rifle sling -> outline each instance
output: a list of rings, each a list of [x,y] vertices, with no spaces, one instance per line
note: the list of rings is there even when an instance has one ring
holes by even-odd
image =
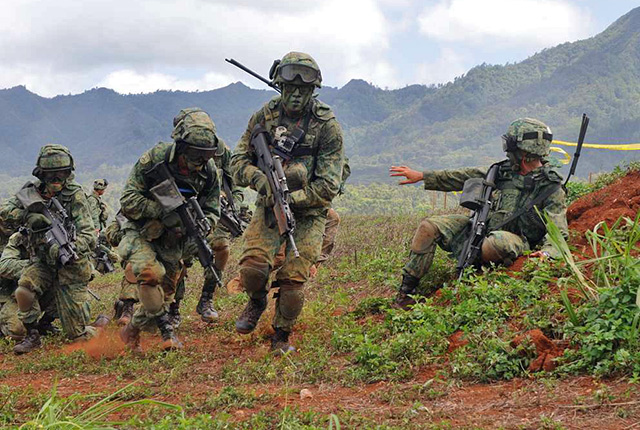
[[[539,195],[529,203],[513,213],[506,219],[493,228],[492,231],[500,230],[503,227],[519,217],[541,203],[549,197],[559,189],[560,189],[562,185],[550,186],[544,193]]]

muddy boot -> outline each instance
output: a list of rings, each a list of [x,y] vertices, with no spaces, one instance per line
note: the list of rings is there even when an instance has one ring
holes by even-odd
[[[294,347],[290,345],[288,340],[290,332],[284,330],[280,328],[275,328],[275,332],[271,340],[271,351],[273,355],[279,356],[284,355],[291,352],[292,353],[296,351]]]
[[[203,292],[197,305],[196,309],[197,313],[201,316],[202,321],[208,323],[212,323],[217,320],[219,316],[217,312],[214,308],[212,302],[213,294],[208,292]]]
[[[40,335],[43,336],[53,335],[61,333],[61,330],[53,324],[54,319],[55,321],[55,316],[47,313],[45,313],[39,321],[36,327]]]
[[[26,354],[33,350],[41,347],[40,334],[35,324],[25,324],[25,328],[27,329],[27,336],[19,343],[15,345],[13,350],[16,355]]]
[[[166,351],[182,349],[183,345],[182,344],[175,334],[173,326],[169,323],[169,317],[168,313],[163,314],[163,315],[156,317],[156,323],[161,333],[162,339],[163,339],[162,348]]]
[[[111,319],[107,316],[103,314],[99,314],[96,319],[95,321],[90,324],[89,325],[96,328],[101,328],[105,327],[109,323]]]
[[[267,297],[263,297],[258,299],[250,299],[243,311],[235,323],[237,333],[248,334],[254,330],[259,319],[266,307],[267,303]]]
[[[178,300],[173,302],[169,305],[169,309],[168,314],[169,322],[172,326],[174,330],[180,326],[181,322],[180,305],[180,301]]]
[[[117,318],[117,324],[120,326],[125,326],[130,322],[133,317],[135,300],[131,299],[119,300],[119,302],[122,303],[120,314]]]
[[[125,303],[121,300],[116,300],[113,305],[114,311],[114,320],[118,321],[122,314],[122,310]]]
[[[415,300],[409,296],[415,294],[420,281],[420,279],[410,275],[404,273],[401,286],[394,300],[393,307],[399,309],[408,310],[411,305],[415,304]]]
[[[127,346],[131,351],[137,354],[142,354],[142,351],[140,343],[140,329],[135,327],[130,322],[120,330],[120,338]]]

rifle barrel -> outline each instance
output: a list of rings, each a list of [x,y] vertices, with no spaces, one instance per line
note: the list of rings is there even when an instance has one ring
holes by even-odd
[[[225,61],[237,67],[256,78],[275,90],[280,94],[281,91],[277,86],[270,81],[240,63],[233,59],[225,59]]]

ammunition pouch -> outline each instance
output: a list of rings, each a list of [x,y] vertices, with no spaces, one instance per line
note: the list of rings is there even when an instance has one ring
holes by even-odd
[[[465,181],[463,188],[462,194],[460,198],[460,206],[469,209],[473,211],[479,210],[483,204],[482,197],[483,189],[486,181],[482,178],[472,178]]]

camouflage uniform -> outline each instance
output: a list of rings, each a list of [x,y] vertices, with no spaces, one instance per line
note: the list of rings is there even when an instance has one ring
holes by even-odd
[[[327,216],[323,238],[321,253],[316,263],[318,265],[327,261],[335,245],[335,242],[341,220],[339,215],[332,207],[327,211]],[[345,157],[345,161],[343,167],[339,195],[343,194],[346,182],[352,172],[346,156]]]
[[[139,331],[146,326],[158,325],[167,349],[180,348],[181,344],[177,339],[169,322],[167,312],[183,269],[182,259],[187,257],[190,241],[176,212],[165,213],[161,205],[153,197],[149,190],[160,182],[150,171],[155,166],[165,162],[182,193],[188,190],[195,195],[211,225],[215,227],[219,214],[219,198],[220,190],[214,161],[210,159],[198,165],[201,170],[189,167],[180,168],[180,164],[190,149],[206,152],[214,148],[217,141],[214,124],[206,113],[200,111],[186,116],[176,126],[173,133],[174,143],[160,143],[145,153],[133,167],[120,200],[121,210],[128,220],[122,228],[125,233],[118,247],[119,256],[130,264],[138,284],[138,294],[141,304],[130,322],[121,333],[122,338],[133,348],[139,348]]]
[[[344,159],[342,131],[330,107],[313,98],[302,106],[304,110],[298,119],[290,117],[283,106],[286,102],[287,82],[283,84],[283,96],[277,96],[267,103],[251,117],[247,128],[240,140],[232,157],[232,166],[235,182],[240,186],[250,186],[260,192],[260,181],[267,180],[257,166],[250,140],[255,126],[261,123],[273,137],[277,126],[286,127],[288,134],[303,124],[308,123],[304,139],[298,146],[301,155],[296,155],[283,166],[291,194],[290,204],[296,220],[294,236],[300,255],[299,259],[292,256],[288,242],[285,262],[276,275],[279,291],[276,301],[276,311],[273,323],[277,336],[284,338],[283,348],[288,349],[288,335],[302,309],[304,299],[303,286],[308,279],[311,265],[316,262],[320,253],[327,211],[339,190]],[[250,297],[249,303],[236,323],[236,329],[243,334],[252,331],[266,303],[269,273],[274,264],[274,257],[286,239],[279,234],[266,194],[259,194],[256,204],[256,210],[244,235],[245,245],[240,262],[240,278],[242,287]],[[291,53],[285,56],[277,69],[282,70],[283,65],[308,63],[319,72],[317,65],[307,54]],[[276,84],[281,74],[276,70]]]
[[[497,188],[492,197],[494,204],[491,209],[488,221],[488,233],[482,245],[481,258],[483,262],[501,262],[509,264],[524,252],[539,246],[550,256],[555,256],[556,252],[548,238],[544,224],[533,208],[500,228],[495,229],[514,212],[548,191],[556,190],[536,206],[545,212],[564,234],[568,234],[565,193],[561,186],[563,177],[548,163],[524,175],[514,171],[514,160],[506,160],[499,163],[499,171],[496,183]],[[409,260],[403,270],[403,288],[407,287],[405,292],[410,293],[414,291],[420,278],[426,275],[431,265],[435,251],[436,244],[457,257],[462,250],[464,243],[470,232],[469,217],[464,215],[443,215],[430,217],[421,222],[412,240]],[[470,168],[423,172],[424,187],[428,190],[448,191],[461,191],[466,180],[473,178],[485,178],[488,169]],[[546,140],[540,139],[520,140],[518,148],[522,150],[521,156],[546,157],[551,137]],[[536,121],[533,128],[529,122],[523,124],[533,130],[548,129],[545,125]],[[519,124],[517,119],[512,125]]]
[[[22,340],[27,334],[27,330],[18,316],[19,308],[13,295],[23,270],[29,263],[28,241],[26,236],[17,232],[11,235],[3,250],[0,260],[0,332],[4,335],[16,340]],[[40,308],[45,310],[45,315],[40,320],[38,330],[42,332],[43,320],[48,326],[55,318],[55,305],[52,292],[50,290],[39,299]]]
[[[105,190],[108,184],[105,179],[96,179],[93,184],[94,192],[87,197],[94,226],[98,232],[102,232],[106,227],[106,223],[109,215],[109,209],[106,203],[102,200],[102,196],[97,192]]]
[[[53,291],[57,311],[64,332],[69,339],[84,339],[92,337],[95,333],[95,328],[89,325],[90,311],[88,301],[87,285],[91,276],[91,266],[87,257],[95,245],[95,237],[93,224],[85,196],[80,185],[76,183],[71,172],[69,177],[62,183],[61,189],[53,194],[64,207],[76,231],[75,246],[79,259],[60,267],[56,250],[44,242],[44,233],[31,232],[29,244],[31,261],[21,274],[15,294],[19,307],[18,317],[31,332],[42,312],[38,299],[49,291]],[[70,172],[73,168],[73,161],[67,148],[60,145],[47,145],[41,149],[37,167],[33,174],[40,177],[48,171],[58,172],[57,167],[61,162],[71,162]],[[0,211],[0,218],[15,224],[29,223],[32,215],[41,215],[29,208],[24,208],[16,196],[6,202]],[[47,188],[49,184],[42,181],[28,182],[17,194],[35,196],[39,199],[48,200]]]
[[[123,260],[120,263],[124,271],[121,281],[121,286],[118,298],[114,304],[115,315],[114,317],[118,324],[123,326],[129,323],[133,315],[135,303],[139,302],[137,284],[137,280],[132,270],[131,264]],[[107,227],[104,234],[107,241],[111,247],[117,248],[124,236],[124,232],[120,226],[126,222],[126,218],[119,212],[113,221]]]

